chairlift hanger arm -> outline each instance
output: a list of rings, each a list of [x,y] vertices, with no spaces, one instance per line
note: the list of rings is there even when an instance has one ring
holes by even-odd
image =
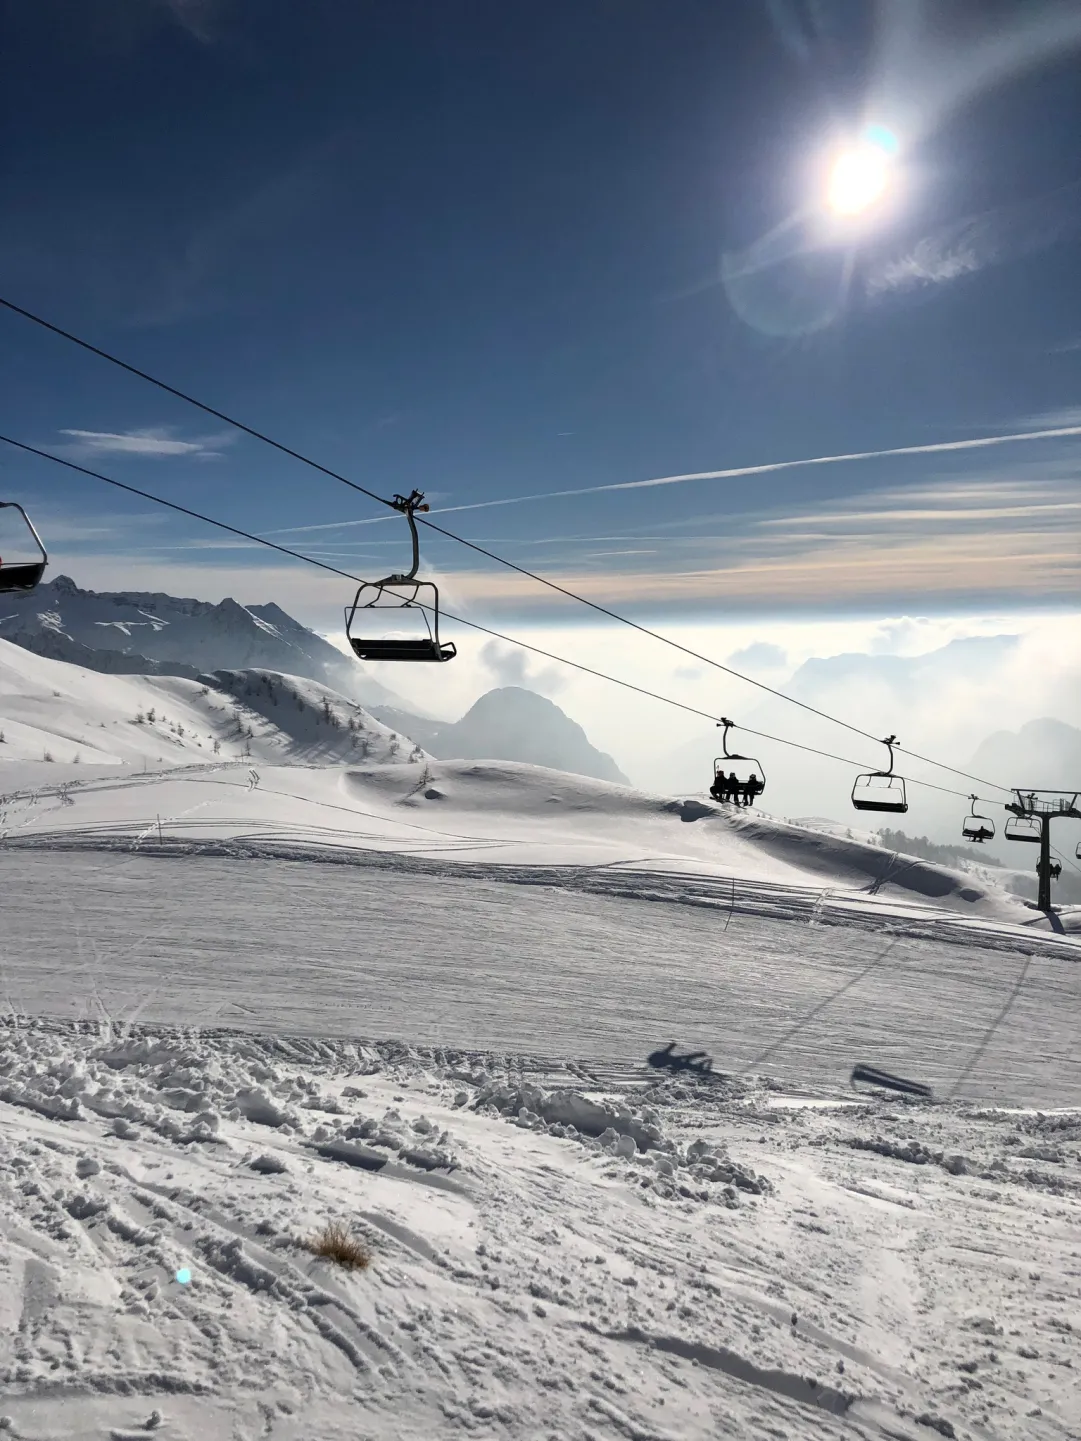
[[[10,508],[18,511],[24,522],[41,554],[42,562],[47,564],[48,556],[44,545],[37,530],[29,516],[21,504],[13,501],[0,502],[0,509]]]
[[[414,515],[414,511],[426,511],[430,508],[424,501],[423,493],[414,489],[408,497],[396,494],[391,502],[394,509],[405,515],[410,529],[412,546],[412,568],[406,573],[396,573],[386,577],[376,584],[383,585],[394,585],[405,584],[415,579],[419,568],[420,555],[419,550],[419,537]]]

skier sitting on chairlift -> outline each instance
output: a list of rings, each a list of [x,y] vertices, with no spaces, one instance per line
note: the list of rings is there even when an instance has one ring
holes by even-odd
[[[717,772],[713,782],[710,787],[710,793],[718,802],[725,802],[728,798],[728,788],[729,782],[727,777],[723,770]]]
[[[743,805],[747,807],[752,806],[756,797],[763,788],[756,773],[752,772],[748,779],[742,786]]]

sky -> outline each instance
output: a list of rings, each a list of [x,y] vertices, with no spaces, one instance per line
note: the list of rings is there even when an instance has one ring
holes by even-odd
[[[1052,0],[913,0],[904,6],[845,0],[562,0],[508,6],[504,0],[95,0],[0,0],[0,293],[384,495],[424,489],[440,524],[601,603],[730,655],[755,643],[803,657],[872,644],[902,620],[946,637],[999,630],[1056,637],[1051,670],[1081,663],[1061,616],[1075,614],[1081,570],[1081,7]],[[0,431],[368,578],[400,569],[408,555],[405,525],[369,500],[14,316],[0,311]],[[83,585],[277,602],[319,630],[336,633],[350,584],[0,446],[0,490],[31,508],[55,561]],[[451,610],[507,632],[558,641],[595,663],[612,653],[612,632],[549,591],[429,531],[422,560]],[[859,217],[832,216],[826,203],[829,162],[875,125],[896,139],[886,197]],[[458,632],[458,677],[387,677],[409,699],[450,714],[506,666],[480,637]],[[652,674],[651,651],[619,651],[631,674]]]

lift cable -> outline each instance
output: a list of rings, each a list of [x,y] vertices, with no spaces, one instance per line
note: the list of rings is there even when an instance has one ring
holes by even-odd
[[[328,477],[391,509],[393,502],[251,426],[240,421],[0,295],[0,306],[250,436]],[[690,657],[862,737],[877,742],[880,738],[857,726],[741,673],[666,636],[519,565],[418,515],[418,521],[441,535],[603,615],[673,648]],[[990,788],[1008,793],[1011,789],[907,749],[912,758]]]
[[[363,583],[359,577],[322,561],[227,523],[1,433],[0,442],[109,485],[310,565],[353,582]],[[650,690],[460,616],[442,612],[447,619],[557,663],[718,724],[720,719],[710,713],[665,695]],[[862,762],[782,737],[740,726],[748,734],[813,755],[858,768]],[[906,778],[912,784],[941,793],[969,799],[969,794],[923,780]],[[988,804],[996,804],[984,796],[976,798]]]

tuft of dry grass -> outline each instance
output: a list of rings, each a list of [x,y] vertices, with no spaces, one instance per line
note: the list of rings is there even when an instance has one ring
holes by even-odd
[[[354,1237],[343,1222],[328,1222],[322,1229],[303,1244],[313,1255],[330,1260],[348,1271],[360,1271],[368,1268],[372,1259],[372,1252],[364,1242]]]

